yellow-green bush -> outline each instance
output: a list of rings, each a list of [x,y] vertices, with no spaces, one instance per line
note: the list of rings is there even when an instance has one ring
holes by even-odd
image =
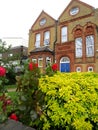
[[[68,130],[97,130],[98,128],[98,74],[94,73],[61,73],[59,72],[53,76],[49,77],[49,76],[42,77],[39,82],[40,84],[39,88],[45,95],[45,105],[43,109],[43,114],[42,114],[40,119],[43,123],[43,130]]]

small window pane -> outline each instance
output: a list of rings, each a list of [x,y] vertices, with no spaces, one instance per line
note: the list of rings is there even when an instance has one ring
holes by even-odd
[[[37,63],[37,59],[32,59],[32,62]]]
[[[50,57],[46,57],[46,67],[51,64],[51,58]]]
[[[93,67],[88,67],[88,72],[93,72]]]
[[[43,58],[39,58],[38,61],[38,67],[43,67]]]
[[[76,72],[81,72],[81,67],[77,67],[76,70]]]

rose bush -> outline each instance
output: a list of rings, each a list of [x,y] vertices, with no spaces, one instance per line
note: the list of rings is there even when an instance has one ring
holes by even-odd
[[[0,107],[1,105],[0,114],[0,122],[2,122],[6,120],[7,118],[7,112],[8,106],[9,108],[12,104],[12,100],[11,102],[10,96],[9,98],[6,94],[7,92],[7,87],[6,89],[5,85],[8,81],[6,77],[6,68],[5,68],[2,66],[0,66]]]
[[[43,96],[40,90],[38,90],[40,74],[40,69],[39,71],[38,65],[32,62],[26,64],[24,74],[16,77],[17,83],[16,81],[18,96],[19,98],[16,105],[17,110],[15,111],[18,113],[19,121],[20,121],[26,125],[33,126],[31,127],[35,127],[39,126],[40,122],[40,118],[39,120],[41,113],[42,115],[41,107],[44,102],[43,101],[44,94]]]
[[[46,68],[46,73],[45,74],[49,76],[53,76],[58,70],[58,65],[55,63],[51,65],[49,63],[48,66]]]
[[[6,72],[6,69],[4,67],[0,66],[0,77],[5,76]]]

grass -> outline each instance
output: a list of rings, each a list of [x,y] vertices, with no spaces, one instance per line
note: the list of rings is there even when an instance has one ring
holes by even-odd
[[[12,85],[8,85],[4,86],[8,89],[11,89],[16,88],[16,84]]]
[[[11,98],[12,100],[13,98],[13,100],[17,98],[17,92],[15,91],[10,92],[12,91],[8,92],[8,96],[12,97]]]

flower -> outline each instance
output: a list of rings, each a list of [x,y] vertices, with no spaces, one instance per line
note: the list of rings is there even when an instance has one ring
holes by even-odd
[[[58,66],[57,65],[56,63],[52,65],[52,69],[53,71],[57,71]]]
[[[31,62],[29,64],[29,70],[31,71],[35,69],[36,68],[38,68],[38,64]]]
[[[1,77],[5,76],[6,72],[6,69],[4,67],[0,66],[0,75]]]
[[[9,118],[14,120],[18,121],[18,118],[16,114],[14,113],[12,113]]]

